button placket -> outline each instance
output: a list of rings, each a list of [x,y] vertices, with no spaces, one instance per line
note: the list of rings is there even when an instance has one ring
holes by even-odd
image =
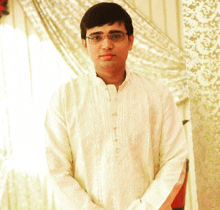
[[[113,96],[115,96],[112,102],[112,118],[114,133],[115,140],[116,142],[118,141],[117,138],[117,115],[118,117],[117,108],[117,101],[115,100],[117,97],[117,93]]]
[[[110,98],[111,115],[112,122],[113,136],[114,134],[113,139],[116,143],[118,141],[117,134],[117,120],[118,114],[117,110],[118,104],[118,94],[115,86],[112,85],[108,85],[108,87]]]

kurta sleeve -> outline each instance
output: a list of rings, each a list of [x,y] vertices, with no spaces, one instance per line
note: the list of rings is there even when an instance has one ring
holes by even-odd
[[[171,204],[182,184],[184,180],[184,168],[184,164],[186,160],[188,152],[187,147],[187,143],[185,138],[183,126],[179,116],[178,109],[171,93],[167,87],[163,91],[163,96],[162,103],[163,111],[162,124],[160,144],[160,168],[154,179],[151,183],[149,187],[144,194],[141,199],[148,206],[147,210],[156,210],[161,209],[167,210]]]
[[[73,178],[73,174],[72,170],[73,162],[71,148],[67,131],[67,126],[65,118],[64,100],[62,95],[58,91],[52,95],[51,101],[46,114],[45,124],[46,132],[46,157],[48,168],[48,177],[50,181],[53,185],[54,191],[55,189],[55,194],[59,196],[60,203],[61,205],[61,209],[70,210],[81,210],[79,209],[88,210],[99,210],[103,209],[92,202],[89,195],[85,192],[77,181]]]

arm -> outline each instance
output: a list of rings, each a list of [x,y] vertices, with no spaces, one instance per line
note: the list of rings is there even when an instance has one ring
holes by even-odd
[[[141,198],[133,202],[129,208],[129,210],[138,210],[142,205],[144,210],[168,210],[183,183],[185,175],[185,167],[184,162],[186,161],[187,153],[187,143],[184,134],[183,126],[181,121],[179,118],[179,114],[171,93],[167,88],[164,94],[162,103],[163,105],[163,118],[161,134],[160,149],[160,169],[151,183],[149,187]],[[134,205],[134,207],[131,206]]]
[[[63,107],[58,92],[56,92],[53,96],[48,110],[46,116],[45,122],[46,134],[46,156],[48,167],[48,173],[50,180],[54,186],[56,193],[59,197],[63,208],[61,208],[67,210],[69,209],[74,210],[72,209],[81,210],[79,209],[88,210],[95,210],[93,209],[101,210],[102,208],[94,204],[91,200],[88,194],[82,189],[80,185],[73,177],[72,166],[72,161],[73,163],[71,148],[68,136],[67,129]]]
[[[184,181],[184,180],[186,173],[186,161],[183,166],[183,168],[180,177],[178,181],[175,185],[172,191],[169,195],[165,202],[163,204],[159,209],[160,210],[172,210],[171,205],[173,202],[178,193],[181,188]],[[127,210],[153,210],[155,209],[151,204],[146,202],[146,201],[142,199],[138,199],[133,202],[132,203]]]

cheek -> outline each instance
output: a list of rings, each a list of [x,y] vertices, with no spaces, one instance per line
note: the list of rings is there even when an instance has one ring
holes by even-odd
[[[88,53],[89,55],[92,59],[93,60],[96,58],[98,53],[97,54],[98,50],[93,47],[89,47],[91,48],[88,48]]]
[[[126,49],[121,48],[121,51],[120,49],[118,55],[122,58],[127,58],[128,52],[128,50]]]

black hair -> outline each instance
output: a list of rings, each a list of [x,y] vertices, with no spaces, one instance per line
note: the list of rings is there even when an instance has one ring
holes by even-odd
[[[82,39],[86,39],[86,30],[97,26],[101,26],[107,24],[114,24],[115,22],[119,22],[120,24],[124,23],[128,36],[132,35],[133,33],[133,27],[131,18],[129,14],[119,5],[115,3],[111,3],[103,2],[104,3],[99,3],[89,8],[84,15],[81,21],[80,25],[81,33],[81,37]]]

